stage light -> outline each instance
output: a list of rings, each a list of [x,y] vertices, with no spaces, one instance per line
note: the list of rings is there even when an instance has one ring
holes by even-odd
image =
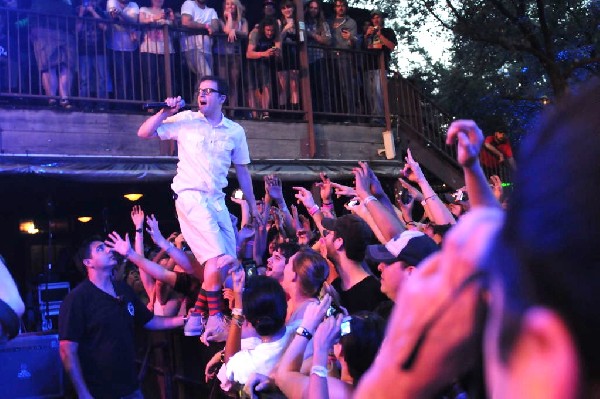
[[[24,233],[31,234],[35,234],[39,233],[39,229],[37,229],[34,223],[34,221],[30,220],[26,221],[24,221],[20,223],[19,228],[20,231]]]
[[[78,221],[82,223],[87,223],[92,220],[92,217],[88,216],[81,216],[77,218]]]
[[[129,193],[124,195],[124,198],[128,199],[130,201],[134,202],[138,200],[142,197],[143,197],[143,194],[139,193]]]

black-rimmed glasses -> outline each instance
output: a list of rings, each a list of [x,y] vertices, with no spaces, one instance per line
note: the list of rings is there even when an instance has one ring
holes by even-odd
[[[224,94],[222,93],[216,89],[211,88],[207,88],[205,89],[199,89],[198,91],[199,95],[209,95],[213,93]]]

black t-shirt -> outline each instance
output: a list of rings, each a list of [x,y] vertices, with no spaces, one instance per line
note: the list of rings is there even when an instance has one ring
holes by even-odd
[[[395,33],[393,29],[385,27],[381,28],[381,35],[385,37],[388,40],[397,45],[397,38]],[[391,51],[388,47],[384,46],[380,49],[384,52],[384,56],[386,68],[388,71],[391,58]],[[379,42],[379,38],[375,35],[369,37],[365,37],[364,42],[364,46],[366,49],[370,45],[374,44],[375,42]],[[379,69],[377,57],[373,57],[373,59],[368,64],[368,69]]]
[[[341,280],[339,277],[332,282],[332,286],[336,289],[340,296],[341,305],[347,309],[351,315],[360,311],[372,311],[378,306],[380,302],[387,300],[387,297],[381,293],[380,286],[380,282],[376,277],[369,275],[346,291],[341,290]]]
[[[93,397],[97,399],[109,399],[121,397],[133,393],[138,387],[135,360],[135,327],[144,325],[152,319],[153,315],[141,302],[130,287],[122,282],[113,282],[118,299],[101,290],[88,280],[85,280],[67,295],[61,306],[59,316],[59,339],[78,343],[78,354],[85,382]]]

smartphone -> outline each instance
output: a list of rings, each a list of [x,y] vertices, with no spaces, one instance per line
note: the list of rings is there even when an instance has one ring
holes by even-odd
[[[256,262],[252,259],[246,259],[242,261],[242,265],[244,269],[246,280],[246,282],[251,278],[259,274],[258,273]]]
[[[360,204],[360,201],[357,199],[352,199],[346,203],[346,206],[351,209],[352,208]]]
[[[242,190],[238,188],[233,193],[233,197],[240,200],[244,199],[244,196]]]
[[[348,316],[343,319],[343,320],[340,327],[340,336],[342,337],[350,333],[351,331],[351,326],[350,324],[351,318],[352,317]]]
[[[400,193],[399,198],[400,196],[400,200],[404,205],[409,204],[412,198],[412,197],[408,191],[409,190],[404,190]]]
[[[341,313],[343,313],[342,312],[341,308],[337,305],[333,303],[332,303],[326,312],[326,317],[334,317]]]

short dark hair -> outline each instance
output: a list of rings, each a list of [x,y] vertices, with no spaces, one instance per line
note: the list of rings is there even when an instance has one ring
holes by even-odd
[[[258,275],[248,278],[243,294],[243,311],[246,318],[260,336],[269,336],[274,334],[284,327],[287,313],[287,306],[286,295],[280,283],[271,277]]]
[[[341,337],[339,342],[342,348],[342,353],[347,364],[349,373],[352,376],[355,386],[362,376],[369,368],[373,362],[377,354],[385,334],[385,322],[383,318],[376,313],[363,311],[352,315],[350,321],[350,333]]]
[[[213,75],[204,75],[198,82],[197,90],[198,89],[199,91],[200,85],[201,83],[205,81],[211,81],[216,83],[217,85],[217,90],[218,90],[220,94],[227,96],[229,95],[229,87],[227,81],[217,76]]]
[[[301,248],[297,243],[293,242],[286,242],[282,243],[279,243],[275,245],[274,249],[280,252],[281,255],[285,257],[286,261],[288,261],[292,256],[298,252]]]
[[[100,235],[94,235],[84,239],[80,245],[77,254],[78,259],[77,260],[79,264],[83,265],[83,260],[91,258],[91,247],[94,242],[104,242]]]
[[[597,161],[600,145],[598,130],[600,123],[600,85],[598,79],[594,83],[586,82],[586,90],[579,96],[564,100],[544,118],[535,131],[526,136],[520,148],[520,167],[515,178],[514,189],[504,225],[497,237],[485,262],[504,291],[504,309],[499,346],[502,359],[507,360],[518,335],[522,316],[526,309],[535,306],[547,307],[557,313],[565,323],[578,349],[582,367],[583,384],[600,381],[600,349],[596,332],[600,330],[600,320],[597,316],[597,310],[600,306],[600,256],[598,252],[600,237],[596,227],[600,219],[600,211],[592,188],[600,186],[600,165]],[[560,167],[555,167],[556,158],[561,160]]]

